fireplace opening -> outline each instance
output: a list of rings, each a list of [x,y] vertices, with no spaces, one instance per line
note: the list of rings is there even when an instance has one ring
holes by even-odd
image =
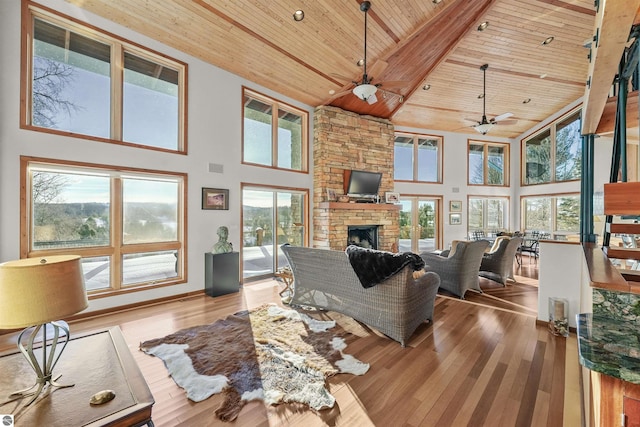
[[[363,226],[348,226],[347,241],[347,245],[354,245],[365,248],[374,249],[378,249],[378,225],[365,225]]]

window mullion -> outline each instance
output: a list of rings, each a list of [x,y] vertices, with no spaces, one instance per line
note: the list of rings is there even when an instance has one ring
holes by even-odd
[[[278,130],[279,112],[278,105],[274,103],[272,106],[272,167],[278,167],[279,163],[278,162]]]
[[[121,289],[123,273],[122,258],[122,251],[123,243],[122,239],[123,233],[123,212],[122,189],[122,179],[118,177],[113,177],[111,188],[111,204],[112,208],[110,214],[112,219],[111,234],[111,245],[113,249],[113,253],[111,263],[111,289]]]
[[[124,51],[121,44],[111,44],[111,102],[111,138],[118,141],[122,141],[123,137],[123,91]]]
[[[413,154],[412,158],[413,166],[413,181],[418,181],[419,173],[418,168],[419,170],[418,153],[419,153],[418,148],[418,143],[419,139],[417,135],[413,135]]]

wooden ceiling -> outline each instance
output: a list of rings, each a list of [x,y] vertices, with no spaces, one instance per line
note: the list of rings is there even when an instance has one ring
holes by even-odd
[[[355,81],[361,80],[363,69],[355,64],[363,57],[364,14],[359,7],[361,0],[157,0],[66,0],[71,3],[270,89],[311,106],[332,105],[348,110],[388,118],[397,125],[445,131],[476,133],[471,127],[482,118],[482,65],[486,63],[486,114],[489,119],[507,112],[512,112],[517,124],[493,126],[489,135],[500,137],[515,137],[583,96],[588,69],[586,42],[592,38],[596,13],[592,0],[443,0],[437,3],[431,0],[372,0],[368,17],[367,50],[368,67],[374,83],[389,81],[404,81],[403,86],[391,85],[377,94],[378,102],[370,105],[350,93]],[[292,20],[295,9],[304,9],[305,19],[299,22]],[[478,24],[489,22],[487,30],[477,31]],[[551,36],[555,38],[552,43],[543,46],[542,41]]]

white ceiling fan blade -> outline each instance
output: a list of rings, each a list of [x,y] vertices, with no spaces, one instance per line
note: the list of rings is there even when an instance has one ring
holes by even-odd
[[[513,113],[508,112],[497,116],[493,119],[493,122],[496,122],[501,121],[514,115]]]
[[[334,73],[329,73],[330,76],[336,78],[336,79],[348,82],[353,82],[354,80],[354,79],[340,74]]]
[[[381,75],[383,71],[387,68],[388,64],[386,61],[381,60],[377,60],[371,67],[367,69],[367,74],[370,80]]]
[[[511,125],[519,123],[517,122],[519,121],[515,119],[511,119],[509,120],[502,120],[498,122],[494,122],[494,124],[505,125]]]
[[[410,82],[406,81],[402,81],[398,80],[400,81],[387,81],[381,82],[379,83],[382,87],[390,89],[401,89],[409,85]]]
[[[375,94],[375,93],[371,95],[366,99],[366,100],[368,104],[373,104],[377,102],[378,100]]]
[[[468,118],[464,118],[463,120],[475,123],[476,125],[478,124],[482,123],[481,122],[475,119]],[[475,126],[475,125],[471,125],[474,126]]]

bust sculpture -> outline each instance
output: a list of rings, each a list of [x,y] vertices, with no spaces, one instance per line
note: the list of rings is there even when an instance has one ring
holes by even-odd
[[[218,242],[212,248],[211,252],[215,254],[227,253],[233,251],[233,248],[231,243],[227,241],[228,237],[228,228],[225,226],[220,226],[217,230],[217,234],[219,238]]]

